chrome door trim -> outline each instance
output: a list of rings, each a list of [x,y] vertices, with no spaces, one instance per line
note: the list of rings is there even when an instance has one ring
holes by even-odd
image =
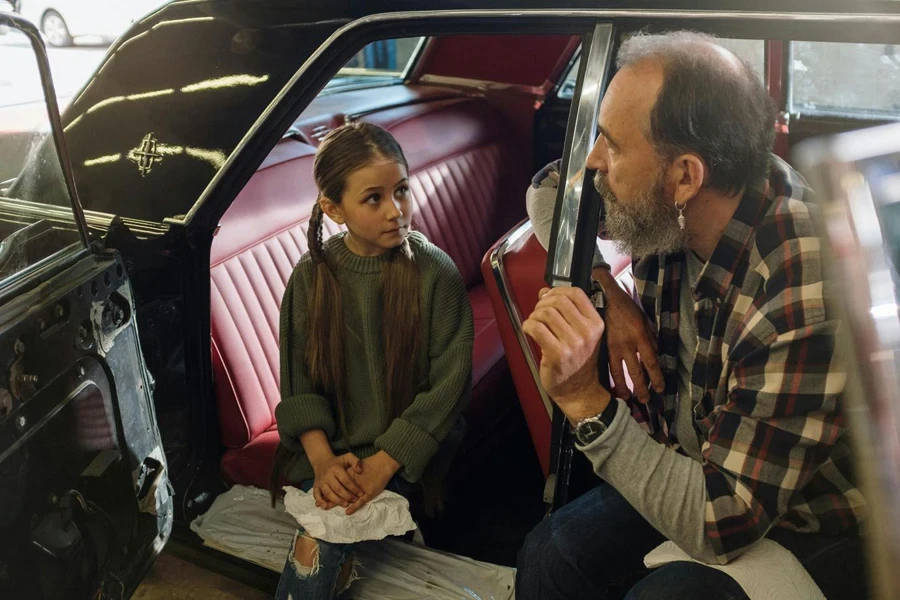
[[[552,286],[571,286],[571,273],[577,223],[585,182],[585,161],[594,143],[597,118],[609,68],[609,60],[613,42],[613,27],[611,23],[601,23],[595,26],[590,45],[585,56],[584,78],[580,88],[580,96],[576,99],[573,134],[570,152],[565,162],[566,171],[562,178],[559,193],[559,219],[556,229],[554,255],[550,258],[552,266]]]
[[[427,45],[431,42],[431,37],[427,36],[421,36],[410,58],[405,67],[401,77],[402,81],[407,82],[421,58]]]
[[[556,10],[552,9],[526,10],[483,9],[478,10],[423,11],[383,13],[360,18],[344,25],[327,38],[317,50],[313,52],[283,87],[257,119],[228,157],[222,167],[210,181],[190,210],[184,217],[167,219],[170,224],[188,225],[251,139],[276,109],[296,83],[320,57],[328,46],[349,32],[361,27],[388,22],[421,19],[435,20],[464,18],[473,19],[483,19],[507,16],[515,18],[532,17],[547,19],[555,18],[614,19],[618,18],[723,20],[782,21],[809,23],[870,23],[882,25],[893,23],[900,26],[900,15],[874,13],[858,15],[821,13],[755,12],[745,11],[655,10],[635,9]]]
[[[31,45],[38,68],[47,113],[50,124],[53,143],[69,199],[72,217],[76,225],[80,240],[86,249],[92,246],[83,207],[79,197],[67,145],[65,140],[57,98],[47,51],[41,34],[34,24],[19,15],[0,11],[0,25],[8,26],[25,35]]]
[[[513,300],[512,294],[504,265],[504,256],[509,252],[520,249],[532,230],[531,220],[527,220],[508,234],[495,246],[489,257],[492,273],[520,347],[548,414],[552,418],[553,406],[549,396],[542,386],[537,362],[522,328],[523,320],[517,306]]]

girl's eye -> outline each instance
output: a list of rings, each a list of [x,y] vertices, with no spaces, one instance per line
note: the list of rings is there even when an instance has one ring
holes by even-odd
[[[365,200],[365,203],[370,204],[374,204],[378,203],[380,199],[380,195],[378,194],[374,194],[370,196]]]
[[[395,193],[398,197],[406,197],[409,193],[409,188],[408,186],[405,186],[398,188]]]

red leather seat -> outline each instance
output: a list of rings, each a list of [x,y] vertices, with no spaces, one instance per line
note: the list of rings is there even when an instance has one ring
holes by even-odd
[[[482,272],[495,313],[498,317],[499,330],[514,384],[539,461],[545,476],[549,474],[552,405],[541,385],[538,372],[541,356],[539,347],[522,333],[522,324],[533,311],[538,299],[538,291],[546,286],[544,279],[548,254],[533,234],[530,221],[526,219],[514,227],[489,250],[482,261]],[[630,289],[630,258],[619,253],[612,242],[600,241],[600,249],[620,284]]]
[[[213,363],[222,442],[226,449],[221,462],[222,473],[229,482],[267,487],[273,453],[278,441],[273,410],[279,401],[279,309],[286,282],[300,256],[307,250],[308,217],[317,193],[312,178],[313,146],[294,140],[285,140],[275,148],[223,217],[211,253],[211,324]],[[499,375],[506,372],[503,347],[490,300],[479,273],[480,259],[499,234],[524,213],[522,187],[528,176],[519,169],[530,163],[507,133],[500,115],[481,99],[457,98],[417,103],[368,114],[365,119],[389,128],[403,147],[410,164],[411,186],[417,205],[416,226],[454,259],[467,284],[475,318],[475,342],[473,358],[473,399],[467,415],[471,432],[490,410]],[[331,235],[339,229],[326,219],[326,231]]]

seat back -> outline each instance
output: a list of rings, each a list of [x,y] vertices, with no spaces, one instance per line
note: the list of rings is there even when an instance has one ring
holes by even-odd
[[[547,253],[534,235],[530,221],[526,219],[501,238],[486,254],[482,262],[482,272],[496,318],[513,381],[540,464],[545,476],[549,473],[552,404],[540,382],[538,367],[541,356],[539,347],[522,332],[522,324],[536,305],[539,290],[546,286],[544,275],[547,259]]]
[[[211,324],[215,385],[219,408],[221,439],[227,448],[241,448],[275,426],[274,410],[279,401],[279,317],[281,300],[291,271],[307,248],[308,219],[318,192],[311,176],[315,147],[293,140],[285,140],[272,152],[223,217],[211,252]],[[524,214],[520,185],[526,178],[518,172],[526,162],[521,150],[510,138],[497,111],[481,99],[460,98],[393,108],[366,115],[365,119],[388,128],[404,149],[410,165],[410,186],[416,202],[416,227],[452,257],[475,298],[481,281],[479,270],[481,256],[497,236],[509,226],[510,215]],[[325,219],[326,237],[340,230],[329,219]],[[476,356],[488,356],[496,363],[498,352],[476,352]],[[490,342],[488,334],[478,338]]]
[[[552,403],[541,384],[539,374],[541,355],[539,347],[523,333],[522,324],[533,311],[538,299],[538,292],[547,285],[544,280],[547,261],[547,253],[534,235],[530,221],[525,220],[513,228],[488,251],[482,262],[482,271],[496,317],[513,380],[532,440],[545,476],[549,474],[551,445]],[[619,252],[611,242],[601,240],[598,244],[618,282],[627,289],[631,288],[630,260]]]

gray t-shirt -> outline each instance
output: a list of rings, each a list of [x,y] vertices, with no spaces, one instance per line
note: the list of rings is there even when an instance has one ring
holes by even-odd
[[[680,445],[687,455],[698,461],[702,461],[698,436],[693,425],[693,411],[695,404],[692,399],[693,387],[691,381],[691,375],[698,348],[698,338],[692,290],[705,264],[693,251],[687,251],[686,256],[686,273],[682,275],[680,295],[679,322],[678,374],[679,378],[678,393],[679,398],[676,416],[676,436]]]
[[[652,439],[630,415],[630,410],[622,400],[613,400],[619,403],[619,410],[610,428],[589,446],[579,448],[591,462],[597,475],[612,484],[651,525],[695,559],[712,564],[720,561],[705,534],[706,487],[698,437],[693,427],[693,408],[691,396],[687,391],[697,346],[696,320],[690,287],[702,270],[703,262],[689,252],[686,277],[682,278],[680,321],[679,378],[679,404],[676,422],[676,435],[687,456],[683,456]],[[548,173],[539,173],[526,195],[526,205],[537,238],[545,248],[549,241],[556,195],[556,182]],[[603,264],[602,257],[595,253],[594,267]],[[648,490],[664,490],[664,493],[648,494]]]

